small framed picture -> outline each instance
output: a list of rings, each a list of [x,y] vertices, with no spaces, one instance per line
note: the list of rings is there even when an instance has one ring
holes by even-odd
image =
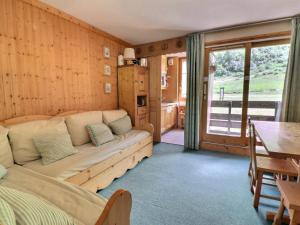
[[[104,92],[107,93],[111,93],[112,91],[112,87],[111,83],[105,83],[104,88]]]
[[[104,75],[109,76],[111,75],[111,66],[106,64],[104,66]]]
[[[108,47],[104,47],[103,50],[103,54],[105,58],[110,58],[110,49]]]

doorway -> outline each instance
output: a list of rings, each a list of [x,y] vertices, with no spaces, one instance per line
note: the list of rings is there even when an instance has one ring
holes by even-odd
[[[275,121],[279,119],[280,108],[283,90],[285,74],[288,61],[289,45],[289,39],[286,38],[281,40],[265,41],[259,41],[237,45],[212,47],[206,48],[205,58],[206,62],[205,71],[204,89],[207,91],[204,94],[203,103],[204,107],[202,121],[202,139],[204,143],[209,143],[213,146],[226,146],[225,150],[231,147],[245,147],[247,144],[247,119],[249,115],[252,120],[258,120]]]
[[[180,145],[184,145],[184,125],[185,115],[186,81],[187,77],[186,64],[186,52],[172,54],[162,55],[161,76],[161,136],[161,142],[162,142]]]

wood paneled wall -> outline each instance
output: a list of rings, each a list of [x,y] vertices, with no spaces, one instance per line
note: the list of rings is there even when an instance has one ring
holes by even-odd
[[[117,56],[127,44],[115,38],[111,37],[104,32],[98,31],[94,28],[80,22],[68,15],[39,2],[31,0],[0,0],[0,120],[26,115],[37,114],[53,115],[65,111],[76,109],[92,110],[97,109],[112,109],[117,107]],[[104,64],[110,65],[112,70],[111,76],[103,76]],[[112,86],[112,93],[104,94],[104,82],[110,82]],[[111,55],[108,59],[103,57],[103,47],[109,47]]]
[[[135,46],[136,53],[136,57],[138,58],[143,57],[157,56],[162,55],[173,53],[177,53],[186,51],[186,42],[185,37],[177,37],[179,38],[175,38],[156,42],[152,43],[143,44],[141,45]]]

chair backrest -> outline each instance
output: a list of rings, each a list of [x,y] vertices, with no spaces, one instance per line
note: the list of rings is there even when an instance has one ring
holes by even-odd
[[[257,169],[256,152],[256,140],[255,125],[251,123],[250,122],[249,129],[249,143],[250,153],[251,165],[252,173],[255,179],[256,177],[257,179]]]

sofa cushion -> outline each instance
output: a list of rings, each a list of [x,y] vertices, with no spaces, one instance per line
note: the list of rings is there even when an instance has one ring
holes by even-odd
[[[1,164],[7,168],[14,164],[11,148],[11,147],[9,143],[8,136],[8,129],[1,126],[0,127],[0,164]]]
[[[132,130],[124,135],[115,136],[114,140],[105,144],[101,145],[97,147],[90,143],[81,146],[75,147],[80,151],[76,154],[72,155],[48,165],[43,165],[41,160],[36,160],[28,163],[24,165],[25,167],[46,175],[48,176],[55,177],[61,180],[64,180],[75,175],[88,168],[103,161],[116,154],[126,151],[131,146],[138,143],[152,135],[149,132],[140,130]]]
[[[1,198],[5,200],[12,208],[15,214],[17,224],[32,224],[55,225],[74,225],[73,219],[67,215],[64,211],[54,206],[49,204],[41,199],[31,194],[22,192],[9,187],[0,186],[0,194]]]
[[[67,117],[66,118],[66,122],[71,138],[73,145],[76,146],[82,145],[87,143],[91,141],[90,140],[86,127],[88,124],[101,123],[102,121],[102,111],[89,111],[91,112],[87,112],[71,115]]]
[[[40,158],[40,153],[36,149],[33,143],[33,137],[39,134],[51,134],[55,133],[64,134],[68,133],[67,128],[64,121],[64,118],[60,117],[56,117],[49,120],[38,120],[10,126],[9,129],[9,133],[8,133],[12,147],[14,159],[17,163],[22,165],[30,161],[35,160]]]
[[[127,115],[127,112],[125,110],[121,109],[119,110],[113,110],[103,111],[103,122],[107,125],[108,125],[112,122],[116,120],[120,119]]]
[[[92,141],[92,142],[95,146],[99,146],[103,144],[113,140],[114,138],[114,137],[111,131],[108,126],[103,123],[99,123],[95,124],[87,125],[87,130]]]
[[[74,154],[78,152],[73,146],[70,137],[70,135],[66,133],[67,134],[49,134],[43,135],[45,134],[35,136],[33,139],[34,144],[36,148],[41,155],[43,164],[46,165],[52,163],[56,161],[64,158],[70,155]]]
[[[14,212],[12,208],[5,200],[0,197],[0,224],[9,225],[16,225],[16,220]]]
[[[117,135],[121,135],[126,133],[130,131],[132,128],[132,126],[130,118],[127,114],[125,117],[121,118],[110,123],[109,125],[113,132],[114,133]]]

